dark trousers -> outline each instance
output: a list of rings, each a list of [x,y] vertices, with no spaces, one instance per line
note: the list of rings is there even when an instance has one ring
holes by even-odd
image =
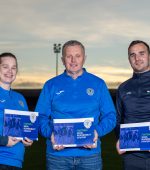
[[[122,169],[127,170],[150,170],[150,158],[145,158],[137,156],[133,154],[126,154],[128,155],[124,155],[123,158],[123,166],[124,168]]]
[[[0,170],[21,170],[21,168],[16,167],[12,166],[4,165],[0,164]]]

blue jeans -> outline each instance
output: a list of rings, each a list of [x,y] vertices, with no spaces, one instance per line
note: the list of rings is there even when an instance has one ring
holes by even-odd
[[[55,156],[48,154],[47,155],[46,159],[47,167],[46,165],[46,170],[102,170],[102,162],[101,155],[99,154],[95,154],[91,156],[83,156],[75,157],[65,156],[67,157],[59,156]]]

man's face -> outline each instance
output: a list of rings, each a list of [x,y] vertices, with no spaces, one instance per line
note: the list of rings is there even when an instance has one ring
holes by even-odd
[[[150,67],[149,68],[150,63],[149,65],[150,60],[150,56],[148,52],[147,48],[143,43],[139,43],[139,44],[134,45],[131,47],[130,48],[128,53],[129,57],[129,61],[131,65],[132,69],[133,67],[134,72],[140,72],[138,73],[148,71]]]
[[[82,50],[81,46],[77,45],[72,45],[74,46],[69,46],[65,48],[64,56],[62,57],[62,61],[66,68],[67,73],[73,75],[71,74],[76,75],[74,74],[78,75],[82,74],[82,69],[85,59],[85,55],[83,49]]]

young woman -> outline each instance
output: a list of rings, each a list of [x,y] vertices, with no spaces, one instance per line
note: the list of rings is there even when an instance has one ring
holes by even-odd
[[[16,56],[11,53],[3,53],[1,54],[0,55],[0,170],[18,170],[22,168],[22,164],[24,155],[24,150],[25,150],[24,146],[30,146],[33,142],[33,141],[27,138],[24,140],[19,140],[14,137],[8,136],[2,136],[3,124],[4,124],[3,119],[4,121],[4,109],[20,110],[24,110],[24,111],[28,110],[27,104],[24,98],[20,93],[16,92],[11,89],[11,84],[15,81],[18,69],[18,66]]]

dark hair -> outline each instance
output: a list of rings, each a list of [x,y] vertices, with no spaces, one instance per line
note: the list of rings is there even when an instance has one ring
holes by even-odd
[[[131,47],[135,45],[140,43],[144,44],[147,48],[148,53],[150,54],[150,49],[149,45],[145,42],[141,40],[135,40],[131,42],[128,48],[128,53],[129,55],[129,51]]]
[[[16,61],[16,65],[18,70],[18,64],[17,59],[15,55],[9,52],[4,52],[6,53],[1,53],[0,56],[0,64],[1,62],[1,58],[7,57],[11,57],[15,59]]]
[[[69,41],[68,41],[63,45],[62,50],[62,56],[64,56],[65,50],[66,47],[71,46],[79,45],[82,49],[85,55],[85,49],[84,45],[80,42],[76,40],[71,40]]]

